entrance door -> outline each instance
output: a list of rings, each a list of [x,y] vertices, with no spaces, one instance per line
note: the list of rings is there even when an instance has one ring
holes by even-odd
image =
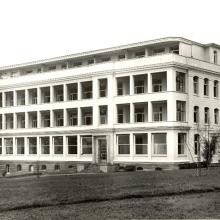
[[[102,162],[107,162],[107,143],[106,138],[99,138],[98,141],[99,157],[99,161]]]

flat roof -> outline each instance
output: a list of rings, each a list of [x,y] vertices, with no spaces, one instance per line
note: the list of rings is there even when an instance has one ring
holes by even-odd
[[[122,50],[124,50],[138,47],[151,45],[160,43],[173,42],[183,42],[189,44],[195,44],[200,46],[207,47],[213,46],[219,48],[220,48],[220,45],[215,44],[213,43],[207,44],[203,44],[193,41],[187,39],[182,37],[164,37],[166,38],[161,38],[152,40],[134,43],[118,46],[101,49],[90,51],[78,53],[67,55],[61,56],[45,59],[34,61],[17,64],[5,66],[0,67],[0,71],[2,71],[20,68],[29,67],[37,65],[38,65],[48,64],[60,61],[59,62],[70,60],[76,58],[80,58],[98,55],[98,54],[102,54],[106,53],[115,52]]]

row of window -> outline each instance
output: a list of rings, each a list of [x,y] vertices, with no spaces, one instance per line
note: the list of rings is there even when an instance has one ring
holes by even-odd
[[[36,169],[36,172],[39,168],[39,171],[45,171],[47,170],[47,166],[44,164],[43,164],[38,167],[34,168],[34,165],[29,165],[28,167],[28,171],[30,172],[34,172],[35,170],[33,169]],[[17,172],[21,172],[22,170],[22,166],[21,164],[17,164],[16,169]],[[11,164],[6,164],[6,173],[10,173],[11,170],[10,165]],[[60,166],[59,164],[55,164],[54,166],[54,170],[56,171],[60,171]],[[71,164],[68,168],[72,168]]]
[[[209,96],[210,93],[209,88],[209,79],[207,78],[206,77],[203,81],[203,95],[205,96]],[[194,94],[199,94],[199,78],[198,76],[194,76],[193,79],[193,90]],[[213,90],[213,94],[214,98],[220,97],[219,96],[219,82],[216,80],[214,80]]]
[[[27,140],[28,154],[31,155],[35,155],[39,153],[43,155],[48,155],[52,153],[51,148],[50,137],[46,136],[44,137],[40,137],[39,140],[40,152],[37,152],[37,137],[28,137]],[[24,137],[15,138],[15,143],[13,143],[13,138],[4,138],[5,155],[11,155],[15,154],[19,155],[23,155],[27,152],[25,152],[25,145],[26,145]],[[153,155],[167,155],[167,140],[166,133],[153,133],[151,139],[152,137],[152,145]],[[134,135],[134,149],[136,155],[148,155],[148,133],[139,133]],[[130,134],[117,134],[117,139],[118,155],[129,155],[131,146],[130,139]],[[86,154],[84,155],[92,154],[92,147],[93,143],[92,136],[80,136],[81,154]],[[58,155],[63,154],[64,142],[64,136],[53,136],[52,139],[53,148],[54,150],[53,154]],[[70,155],[78,154],[78,141],[77,136],[67,136],[67,153]],[[186,144],[186,133],[178,133],[178,142],[177,144],[178,154],[185,154]],[[2,155],[2,139],[0,139],[0,152]],[[16,152],[13,152],[13,145],[15,145]]]
[[[205,107],[204,110],[204,123],[206,124],[210,124],[210,109],[207,107]],[[200,106],[194,106],[194,123],[198,123],[200,122],[199,107]],[[219,124],[219,110],[220,109],[216,108],[214,110],[214,124]]]
[[[26,128],[49,127],[69,126],[86,125],[93,125],[93,107],[82,107],[62,110],[64,109],[49,110],[29,112],[10,113],[2,115],[0,115],[0,129]],[[131,114],[135,115],[134,116],[134,122],[145,122],[149,121],[148,116],[149,116],[148,109],[148,103],[120,104],[117,105],[117,123],[131,123]],[[158,101],[156,102],[152,102],[152,114],[151,112],[152,121],[167,121],[167,101]],[[176,121],[186,121],[186,103],[183,101],[176,101]],[[98,114],[99,124],[108,124],[108,106],[102,105],[104,106],[99,106],[99,112]],[[131,113],[131,105],[133,105],[134,109]],[[52,117],[53,122],[51,122],[51,113]],[[65,118],[66,123],[63,122]],[[66,118],[63,116],[66,115]]]
[[[9,91],[4,93],[0,93],[0,107],[5,106],[11,106],[31,104],[35,104],[55,102],[61,102],[65,100],[69,101],[83,99],[93,99],[93,81],[85,81],[87,82],[65,84],[63,85],[58,85],[50,87],[41,87],[39,90],[36,88],[25,90]],[[152,91],[148,91],[148,74],[129,76],[120,77],[116,78],[117,94],[119,96],[124,95],[128,95],[132,94],[130,87],[130,77],[133,77],[134,84],[133,89],[134,94],[141,94],[149,92],[161,92],[167,90],[167,72],[161,72],[157,73],[152,73]],[[176,91],[181,92],[185,92],[185,73],[176,72]],[[99,97],[107,97],[108,82],[107,78],[97,80],[99,89],[98,93]],[[66,97],[64,97],[64,89],[66,92]],[[3,94],[5,102],[3,103]]]

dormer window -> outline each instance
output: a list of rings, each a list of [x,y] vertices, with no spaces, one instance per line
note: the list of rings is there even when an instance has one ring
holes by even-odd
[[[212,52],[214,53],[214,64],[217,64],[217,57],[218,59],[217,55],[217,51]]]

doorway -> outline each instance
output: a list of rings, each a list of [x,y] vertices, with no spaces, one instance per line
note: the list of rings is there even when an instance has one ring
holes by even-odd
[[[106,137],[102,137],[97,139],[98,149],[98,154],[99,162],[102,163],[107,162],[107,142]]]

